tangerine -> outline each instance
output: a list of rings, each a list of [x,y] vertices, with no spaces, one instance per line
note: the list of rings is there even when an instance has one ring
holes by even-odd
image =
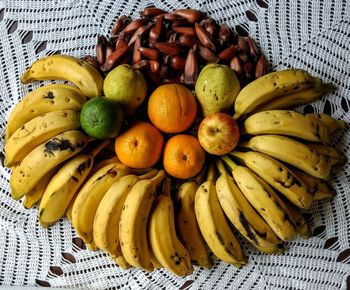
[[[126,131],[125,131],[116,138],[115,145],[115,150],[118,158],[123,164],[132,168],[142,169],[143,168],[148,168],[154,165],[159,159],[161,155],[164,142],[163,137],[159,130],[149,123],[142,121],[138,121],[131,124]]]
[[[155,126],[162,131],[168,133],[179,133],[189,128],[195,119],[197,111],[197,106],[195,98],[189,89],[182,85],[178,84],[166,84],[158,87],[151,95],[148,102],[148,114],[149,118],[153,124]]]
[[[169,139],[165,146],[163,157],[163,165],[168,174],[172,175],[174,177],[182,179],[190,178],[194,176],[199,173],[203,166],[205,161],[206,154],[204,150],[201,146],[197,138],[191,135],[180,134],[174,136]]]

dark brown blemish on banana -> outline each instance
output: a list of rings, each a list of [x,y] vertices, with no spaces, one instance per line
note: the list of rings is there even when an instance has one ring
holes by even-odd
[[[71,141],[67,139],[62,139],[54,138],[46,143],[45,142],[44,148],[45,146],[44,153],[46,153],[52,155],[57,151],[62,151],[69,150],[73,152],[78,148],[83,147],[85,144],[85,142],[80,143],[75,146],[71,142]]]
[[[249,238],[257,244],[258,244],[258,242],[254,234],[251,230],[251,228],[248,221],[247,220],[242,212],[240,212],[239,217],[241,223],[245,230],[246,230],[248,238]]]
[[[89,168],[91,164],[91,160],[90,159],[86,161],[85,161],[78,166],[77,170],[80,175],[82,175],[82,174],[86,168]]]
[[[56,97],[55,96],[50,90],[46,96],[44,96],[44,99],[48,99],[52,100]]]

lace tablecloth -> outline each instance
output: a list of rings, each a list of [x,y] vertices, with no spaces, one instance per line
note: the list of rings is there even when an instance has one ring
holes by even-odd
[[[23,85],[18,81],[21,74],[36,58],[59,52],[80,56],[93,53],[97,34],[107,34],[116,19],[123,14],[138,17],[138,11],[151,4],[170,10],[191,7],[205,11],[220,22],[226,22],[242,35],[251,34],[257,41],[267,57],[272,69],[281,69],[287,67],[301,67],[337,86],[337,92],[299,110],[310,112],[326,112],[337,118],[350,122],[350,1],[345,0],[311,1],[294,0],[284,1],[262,0],[245,0],[229,1],[225,0],[187,1],[158,0],[154,1],[120,0],[45,0],[0,0],[0,102],[1,107],[0,132],[3,137],[9,111],[18,101],[39,84]],[[331,202],[316,202],[306,214],[313,231],[313,237],[308,240],[297,239],[288,244],[289,249],[284,255],[267,255],[259,253],[250,247],[245,246],[249,259],[248,265],[239,270],[226,264],[217,262],[212,270],[198,269],[190,276],[183,278],[176,277],[164,270],[147,273],[136,269],[125,271],[118,268],[108,256],[99,251],[95,252],[87,251],[66,219],[47,229],[42,229],[37,220],[37,209],[25,210],[21,203],[11,199],[9,192],[9,170],[0,166],[0,285],[32,285],[97,289],[301,289],[350,289],[350,167],[348,163],[332,175],[331,182],[338,194]],[[350,134],[348,128],[334,137],[333,144],[350,157]],[[3,140],[1,140],[0,152],[3,152]]]

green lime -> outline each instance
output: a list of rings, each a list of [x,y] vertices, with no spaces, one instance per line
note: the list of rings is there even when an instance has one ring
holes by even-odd
[[[95,97],[86,102],[83,106],[81,112],[80,116],[80,120],[81,126],[86,133],[90,136],[95,138],[100,139],[112,138],[117,136],[121,128],[122,124],[124,120],[124,113],[121,107],[118,102],[108,99],[104,97]]]

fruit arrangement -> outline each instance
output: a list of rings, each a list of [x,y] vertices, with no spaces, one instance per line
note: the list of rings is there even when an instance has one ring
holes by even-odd
[[[106,41],[99,38],[96,59],[91,57],[84,60],[65,55],[52,55],[36,61],[21,77],[23,83],[42,80],[64,80],[74,84],[50,84],[39,88],[25,96],[15,107],[9,116],[5,141],[5,165],[13,170],[10,180],[12,198],[17,200],[24,198],[23,205],[29,209],[38,203],[38,220],[43,227],[48,227],[66,216],[89,249],[106,251],[123,270],[134,266],[149,272],[163,267],[176,275],[183,276],[193,273],[193,265],[209,268],[214,264],[209,251],[220,260],[238,267],[247,264],[247,257],[236,235],[237,232],[252,246],[265,254],[280,254],[284,252],[283,244],[299,235],[304,238],[310,237],[310,230],[302,214],[314,201],[330,199],[335,193],[327,183],[332,168],[345,163],[345,156],[330,145],[333,132],[345,128],[345,123],[325,114],[303,114],[291,109],[296,106],[306,104],[333,90],[333,86],[301,69],[291,68],[266,74],[259,66],[256,49],[251,50],[251,56],[256,56],[255,81],[251,76],[243,80],[240,72],[225,64],[229,58],[206,58],[199,53],[206,65],[195,66],[196,76],[188,76],[188,61],[192,63],[198,57],[191,53],[197,48],[188,48],[191,60],[184,59],[182,68],[176,69],[176,76],[185,81],[165,81],[165,76],[158,75],[163,84],[149,81],[150,73],[137,65],[141,62],[164,61],[158,65],[167,66],[178,56],[168,51],[182,48],[177,44],[159,45],[158,38],[169,37],[176,40],[197,34],[193,41],[201,43],[200,51],[213,54],[218,49],[233,49],[230,61],[236,58],[237,47],[252,47],[252,38],[222,36],[230,29],[224,25],[218,26],[213,20],[194,10],[177,10],[171,13],[155,8],[147,8],[140,14],[144,17],[130,23],[122,17],[116,22],[111,39],[117,39],[116,46],[109,56],[100,46]],[[133,65],[118,62],[122,56],[132,56],[138,60]],[[142,50],[140,44],[146,42],[150,45]],[[122,39],[129,44],[118,47]],[[151,52],[157,55],[157,59],[150,58]],[[159,32],[164,25],[168,31]]]

